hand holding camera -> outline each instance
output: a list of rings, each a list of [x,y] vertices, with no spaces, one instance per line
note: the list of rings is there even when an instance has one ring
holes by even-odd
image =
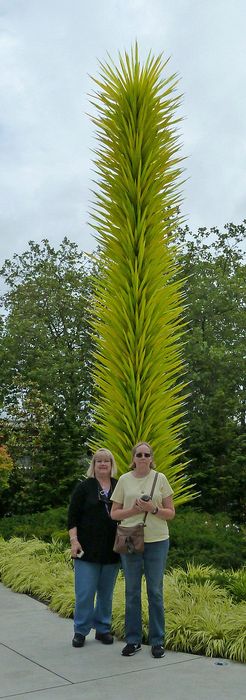
[[[142,494],[138,500],[137,498],[136,504],[140,511],[147,512],[149,512],[153,506],[152,505],[151,497],[150,496],[146,494]]]
[[[82,559],[81,558],[83,557],[84,553],[84,552],[85,551],[81,550],[77,552],[76,558]]]
[[[80,559],[84,556],[84,552],[81,548],[79,551],[79,548],[76,552],[76,550],[72,550],[71,555],[72,558],[75,559],[77,558]]]
[[[81,559],[83,557],[84,553],[80,543],[77,538],[77,535],[73,535],[70,539],[71,547],[71,556],[73,559],[77,558]]]

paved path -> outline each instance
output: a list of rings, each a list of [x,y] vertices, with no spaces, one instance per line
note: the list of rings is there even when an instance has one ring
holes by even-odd
[[[97,700],[186,700],[246,700],[246,665],[229,662],[217,666],[216,660],[184,653],[167,652],[163,659],[157,661],[151,657],[149,647],[145,646],[136,656],[127,659],[121,656],[122,643],[117,641],[111,646],[105,646],[95,640],[93,633],[88,637],[84,649],[74,649],[71,645],[73,621],[64,619],[53,613],[43,604],[25,595],[19,595],[0,584],[0,698],[15,698],[19,700]]]

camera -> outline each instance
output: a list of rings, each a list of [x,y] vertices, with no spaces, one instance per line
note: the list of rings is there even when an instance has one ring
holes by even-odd
[[[146,502],[150,500],[150,496],[148,495],[142,494],[144,495],[141,495],[140,499]]]
[[[83,557],[84,553],[84,552],[83,550],[79,550],[81,551],[77,552],[76,558],[82,559],[81,558]]]

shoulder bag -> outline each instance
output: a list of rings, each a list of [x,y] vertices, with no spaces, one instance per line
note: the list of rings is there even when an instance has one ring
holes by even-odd
[[[144,550],[144,531],[145,523],[148,513],[146,512],[144,516],[143,521],[136,525],[130,526],[124,526],[120,524],[117,525],[116,535],[114,544],[113,551],[122,554],[126,554],[142,553]],[[150,494],[150,499],[152,499],[158,476],[158,474],[156,471]]]

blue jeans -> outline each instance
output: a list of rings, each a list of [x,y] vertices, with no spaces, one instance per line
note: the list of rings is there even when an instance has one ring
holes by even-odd
[[[156,645],[163,644],[165,629],[164,607],[163,596],[163,579],[169,546],[169,539],[159,542],[145,543],[143,554],[129,554],[121,555],[126,585],[125,635],[127,643],[134,644],[141,643],[142,639],[141,593],[141,582],[143,573],[145,574],[147,589],[149,613],[149,645]]]
[[[75,579],[75,601],[74,624],[74,631],[86,636],[92,628],[101,633],[110,632],[112,613],[112,603],[114,586],[119,568],[119,563],[105,565],[87,562],[79,559],[74,559]],[[96,597],[96,606],[95,603],[95,595]]]

